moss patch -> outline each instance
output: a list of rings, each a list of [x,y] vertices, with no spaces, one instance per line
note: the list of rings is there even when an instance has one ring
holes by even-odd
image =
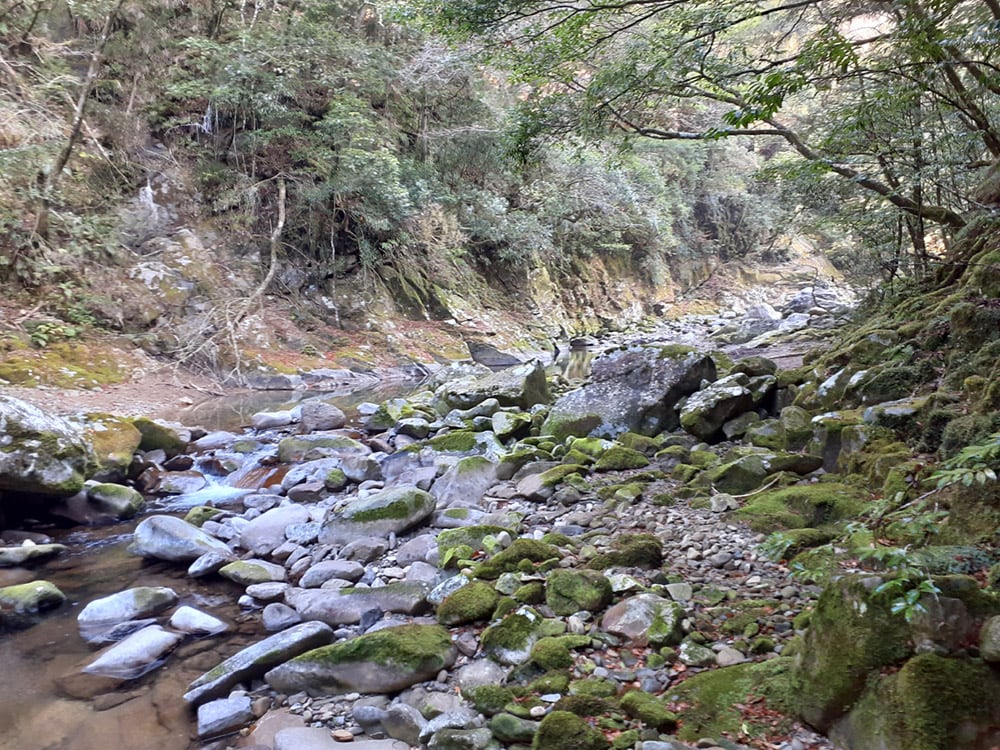
[[[864,510],[867,498],[865,493],[848,485],[836,483],[819,483],[806,485],[797,485],[783,489],[764,492],[750,498],[744,506],[735,512],[736,516],[746,521],[754,530],[766,532],[783,529],[812,528],[857,516]]]
[[[489,560],[479,565],[475,570],[476,577],[487,579],[496,579],[504,572],[513,572],[519,570],[523,562],[532,563],[541,563],[551,560],[558,560],[561,555],[557,547],[535,540],[520,538],[514,541],[511,546],[497,554]]]
[[[612,541],[612,551],[600,554],[591,559],[588,564],[590,568],[600,570],[615,566],[638,567],[653,569],[658,568],[663,562],[663,547],[659,539],[650,534],[625,534],[617,537]]]
[[[581,718],[567,711],[552,711],[542,721],[532,743],[532,750],[607,750],[610,745],[604,735]]]
[[[499,599],[499,595],[493,587],[485,583],[476,581],[462,587],[444,599],[437,609],[437,620],[445,626],[453,626],[488,619],[495,609]]]

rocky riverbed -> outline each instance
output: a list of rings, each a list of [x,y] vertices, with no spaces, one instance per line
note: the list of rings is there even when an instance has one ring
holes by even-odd
[[[344,412],[324,399],[307,400],[292,410],[256,413],[247,432],[212,432],[144,419],[63,422],[5,398],[4,428],[21,441],[5,488],[50,513],[93,523],[139,515],[128,539],[132,558],[145,560],[142,581],[76,602],[75,629],[97,652],[61,670],[55,682],[75,703],[115,717],[117,738],[128,737],[129,705],[150,707],[169,739],[142,736],[143,747],[329,749],[344,741],[367,750],[497,748],[826,748],[834,745],[794,719],[806,713],[815,727],[830,728],[863,688],[864,673],[829,665],[824,615],[857,592],[824,593],[763,553],[759,519],[779,515],[795,530],[776,559],[829,540],[828,523],[856,512],[863,499],[856,489],[826,480],[843,447],[824,418],[793,404],[800,387],[784,378],[773,361],[755,355],[735,361],[645,334],[598,356],[586,383],[570,383],[533,361],[497,373],[465,364],[443,369],[418,394],[360,406],[361,424],[347,426]],[[47,564],[68,552],[35,533],[5,532],[1,559],[28,580],[0,589],[0,605],[10,628],[65,609],[63,592],[44,579]],[[906,658],[918,631],[896,624],[900,651],[888,661]],[[803,703],[800,692],[825,682],[840,692]],[[937,645],[941,629],[924,622],[920,638]],[[59,746],[92,748],[66,730]],[[863,653],[870,633],[852,630]]]

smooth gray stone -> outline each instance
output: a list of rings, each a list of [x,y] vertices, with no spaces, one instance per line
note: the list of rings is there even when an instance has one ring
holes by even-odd
[[[254,720],[251,701],[249,696],[241,695],[209,702],[199,706],[197,713],[197,728],[199,738],[209,738],[221,736],[235,731]]]
[[[232,687],[242,681],[261,676],[271,668],[305,652],[332,642],[334,638],[333,630],[326,624],[319,622],[307,622],[290,628],[244,649],[192,682],[183,698],[190,705],[197,705],[222,695]]]

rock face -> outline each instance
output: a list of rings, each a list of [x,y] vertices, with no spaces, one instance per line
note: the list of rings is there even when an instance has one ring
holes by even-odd
[[[435,501],[430,494],[411,485],[403,485],[387,489],[363,499],[356,501],[344,508],[330,513],[324,523],[319,538],[323,544],[344,544],[364,536],[386,536],[391,533],[400,533],[426,519],[434,511]]]
[[[33,405],[12,397],[0,395],[0,491],[20,492],[60,497],[72,495],[80,491],[89,472],[97,468],[96,458],[81,428],[63,418],[46,414]]]
[[[397,691],[431,678],[454,663],[457,654],[447,630],[439,626],[405,625],[385,629],[305,653],[268,672],[264,677],[273,689],[290,693],[305,691],[314,695],[350,692],[387,693]]]
[[[191,683],[183,699],[190,705],[199,705],[208,700],[222,696],[233,686],[242,681],[263,675],[267,670],[296,656],[333,641],[333,631],[329,626],[318,622],[309,622],[297,625],[252,645],[226,660]]]
[[[715,363],[710,357],[685,347],[629,348],[604,355],[593,361],[591,382],[557,399],[541,431],[561,439],[571,435],[583,437],[589,435],[613,438],[625,432],[653,435],[677,427],[675,407],[680,399],[697,391],[703,380],[714,381],[716,377]]]
[[[140,556],[176,562],[191,562],[207,552],[215,552],[231,556],[228,546],[195,526],[175,517],[157,515],[145,518],[136,528],[133,540],[128,549],[132,553]]]

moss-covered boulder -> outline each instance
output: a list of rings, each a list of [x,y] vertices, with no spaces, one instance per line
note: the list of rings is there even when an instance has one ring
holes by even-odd
[[[475,572],[476,577],[487,579],[496,579],[503,573],[516,571],[529,572],[534,571],[537,564],[558,560],[561,556],[558,548],[552,545],[532,539],[518,538],[508,548],[496,554],[490,559],[476,567]]]
[[[399,534],[429,518],[435,507],[435,501],[432,495],[412,485],[399,485],[384,490],[331,511],[323,523],[319,538],[322,544],[344,544],[364,536],[387,536],[391,533]]]
[[[626,693],[620,701],[621,708],[630,716],[640,721],[647,726],[665,733],[672,732],[677,726],[677,715],[668,709],[661,700],[645,692],[637,690],[633,690]]]
[[[477,506],[486,490],[496,483],[496,463],[483,456],[475,455],[462,457],[451,466],[435,481],[430,490],[435,499],[438,508],[448,508],[454,506]]]
[[[498,623],[486,629],[481,636],[481,647],[487,656],[501,664],[515,666],[525,663],[530,657],[535,644],[544,634],[543,619],[537,611],[529,607],[523,606],[508,614]]]
[[[313,453],[313,457],[337,455],[368,455],[372,450],[358,441],[346,436],[322,434],[307,434],[287,437],[281,440],[278,445],[278,459],[284,463],[293,463],[303,461],[308,454]]]
[[[621,471],[647,467],[650,462],[646,455],[636,450],[620,445],[615,445],[604,452],[597,460],[593,467],[595,471]]]
[[[874,676],[861,697],[850,712],[830,728],[830,736],[837,743],[850,748],[888,747],[912,750],[972,750],[993,746],[997,739],[997,727],[1000,722],[1000,675],[979,660],[944,657],[930,652],[913,657],[897,672]]]
[[[724,423],[752,409],[754,405],[753,395],[748,387],[750,380],[744,373],[736,373],[712,383],[687,399],[680,411],[680,424],[688,432],[702,440],[711,441],[719,437]]]
[[[597,612],[602,610],[611,602],[612,596],[611,584],[603,574],[593,570],[584,570],[558,569],[551,572],[546,581],[546,602],[556,615],[565,616],[581,611]]]
[[[546,672],[565,669],[571,666],[573,662],[571,651],[575,649],[585,648],[591,644],[591,640],[588,636],[580,635],[565,635],[561,636],[542,637],[533,647],[530,658],[531,662]]]
[[[142,440],[142,436],[131,419],[107,414],[89,414],[85,426],[85,436],[92,446],[97,465],[93,476],[101,481],[118,481],[124,479]]]
[[[497,544],[497,536],[509,530],[503,527],[494,525],[474,525],[442,530],[437,537],[437,542],[441,567],[455,567],[459,559],[471,557],[473,553],[491,548]]]
[[[595,436],[613,438],[625,432],[653,435],[676,428],[677,424],[674,408],[680,399],[696,391],[703,380],[713,381],[716,376],[715,364],[711,358],[686,347],[669,346],[620,349],[600,356],[593,362],[590,382],[560,397],[553,406],[542,428],[543,433],[555,435],[560,440],[570,436]]]
[[[162,450],[170,457],[184,452],[188,444],[190,435],[188,431],[176,425],[169,424],[165,422],[144,417],[140,417],[133,420],[133,425],[141,435],[139,449],[143,451]]]
[[[734,512],[736,516],[744,520],[756,531],[772,531],[784,529],[814,528],[856,517],[863,511],[867,504],[867,493],[845,484],[820,482],[816,484],[796,485],[790,487],[762,492],[748,499],[742,508]]]
[[[477,378],[466,378],[452,381],[439,388],[436,395],[450,407],[461,409],[468,409],[488,399],[496,399],[501,407],[519,407],[526,410],[537,404],[549,404],[552,398],[549,389],[544,367],[537,359]]]
[[[796,711],[802,718],[822,731],[828,730],[836,720],[844,716],[861,695],[870,676],[882,669],[902,663],[911,653],[910,633],[904,618],[891,613],[888,600],[872,595],[875,580],[849,575],[825,588],[812,614],[802,649],[796,657],[795,678],[797,688]]]
[[[752,698],[758,700],[763,697],[769,710],[789,713],[790,700],[794,694],[791,659],[780,658],[758,663],[746,663],[728,667],[703,671],[669,688],[664,696],[669,702],[684,704],[683,721],[677,735],[683,740],[693,742],[703,737],[718,737],[744,735],[761,738],[773,736],[776,730],[791,728],[791,718],[775,726],[776,715],[771,712],[760,713],[759,721],[740,710]]]
[[[612,540],[612,550],[596,555],[588,562],[588,567],[598,570],[616,566],[649,568],[654,569],[659,567],[663,560],[663,546],[661,541],[655,536],[651,534],[622,534]]]
[[[751,454],[740,457],[709,469],[698,479],[699,483],[704,481],[719,491],[734,494],[748,493],[756,489],[764,482],[771,471],[770,466],[765,455]]]
[[[501,742],[530,744],[538,730],[539,722],[515,716],[508,713],[499,713],[490,720],[489,727],[493,736]]]
[[[434,625],[404,625],[380,630],[306,652],[267,672],[264,678],[273,689],[287,693],[304,691],[312,695],[334,695],[350,692],[373,693],[392,693],[431,678],[454,663],[457,653],[446,628]]]
[[[515,437],[525,436],[529,432],[532,422],[531,413],[523,412],[498,411],[492,415],[491,420],[492,431],[502,440]]]
[[[42,580],[30,582],[0,588],[0,612],[9,610],[16,614],[32,614],[57,607],[66,599],[65,595],[52,583]]]
[[[8,396],[0,395],[0,492],[6,491],[60,497],[72,495],[81,490],[87,477],[97,466],[93,450],[80,427],[60,417],[47,414],[31,404]]]
[[[608,750],[610,743],[601,732],[576,715],[567,711],[552,711],[541,721],[532,743],[532,750]]]
[[[683,635],[682,623],[687,614],[682,606],[668,599],[652,594],[643,593],[627,598],[608,609],[601,621],[601,627],[604,631],[623,638],[636,645],[672,646],[679,643]]]
[[[88,501],[100,511],[120,520],[131,518],[145,508],[145,500],[139,492],[132,488],[117,484],[102,483],[90,486],[87,490]]]
[[[497,591],[490,585],[483,582],[475,581],[460,588],[445,598],[437,608],[437,618],[440,623],[447,626],[454,626],[489,619],[496,607],[500,597]]]

